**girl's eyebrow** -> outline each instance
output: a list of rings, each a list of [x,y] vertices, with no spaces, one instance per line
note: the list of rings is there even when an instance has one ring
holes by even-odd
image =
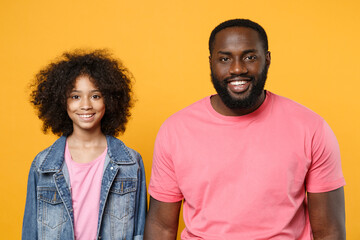
[[[76,92],[82,92],[79,90],[73,89],[71,92],[71,93]],[[99,92],[101,91],[96,89],[94,90],[89,91],[92,93],[95,92]]]

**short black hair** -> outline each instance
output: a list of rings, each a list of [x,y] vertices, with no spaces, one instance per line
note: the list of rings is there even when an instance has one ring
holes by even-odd
[[[211,33],[209,40],[209,51],[211,56],[214,41],[215,39],[216,34],[220,31],[226,28],[233,27],[245,27],[253,29],[258,32],[259,36],[263,43],[263,46],[265,53],[268,51],[268,40],[267,35],[264,29],[259,24],[252,21],[248,19],[231,19],[233,20],[228,20],[224,22],[215,27]]]
[[[125,126],[130,116],[130,109],[132,105],[132,75],[123,65],[120,60],[114,59],[107,50],[76,50],[71,52],[66,52],[58,59],[48,65],[37,74],[32,85],[32,91],[30,97],[30,101],[37,111],[38,116],[43,122],[42,130],[46,134],[50,129],[55,135],[62,136],[60,135],[69,136],[73,131],[73,124],[67,113],[67,98],[70,92],[73,88],[76,80],[79,76],[88,76],[93,83],[100,91],[104,98],[105,108],[105,113],[101,121],[101,130],[106,135],[116,136],[125,131]]]

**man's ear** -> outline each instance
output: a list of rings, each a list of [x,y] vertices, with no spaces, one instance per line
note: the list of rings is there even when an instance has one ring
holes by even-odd
[[[271,61],[271,52],[269,51],[267,51],[266,56],[266,64],[267,68],[269,68]]]

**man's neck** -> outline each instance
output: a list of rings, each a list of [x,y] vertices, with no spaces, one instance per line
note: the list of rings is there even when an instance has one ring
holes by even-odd
[[[264,90],[262,94],[256,103],[252,106],[248,108],[240,108],[232,109],[226,106],[223,102],[218,94],[211,97],[210,101],[212,106],[215,111],[222,115],[227,116],[242,116],[253,112],[261,106],[264,101],[266,97],[266,94]]]

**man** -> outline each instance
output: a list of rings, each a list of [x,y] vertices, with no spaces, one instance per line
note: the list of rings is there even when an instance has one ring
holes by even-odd
[[[167,119],[159,131],[155,146],[153,167],[149,188],[151,199],[145,230],[145,239],[176,239],[179,211],[183,200],[183,214],[186,227],[182,233],[182,239],[203,239],[210,240],[229,239],[233,240],[276,239],[345,239],[344,180],[342,173],[338,143],[331,129],[321,117],[297,103],[264,90],[267,73],[271,60],[266,33],[260,25],[244,18],[223,22],[212,31],[209,42],[211,75],[217,94],[203,99],[180,111]]]

